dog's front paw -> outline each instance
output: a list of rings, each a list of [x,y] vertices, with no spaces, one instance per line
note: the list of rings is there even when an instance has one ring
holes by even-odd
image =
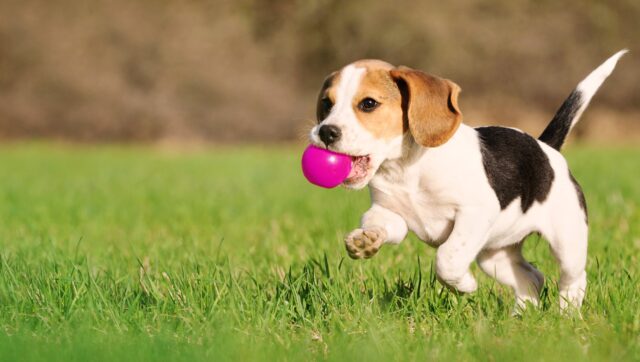
[[[382,229],[375,228],[371,229],[355,229],[345,237],[345,245],[349,256],[353,259],[370,258],[376,254],[384,242],[386,237],[386,232]]]

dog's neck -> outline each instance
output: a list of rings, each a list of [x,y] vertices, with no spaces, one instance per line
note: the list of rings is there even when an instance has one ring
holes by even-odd
[[[429,166],[430,160],[438,155],[448,154],[456,149],[456,144],[465,143],[465,138],[469,136],[469,132],[472,128],[462,124],[450,140],[445,144],[436,148],[425,147],[415,142],[414,138],[407,132],[403,138],[402,145],[402,153],[400,157],[385,160],[378,169],[370,184],[371,186],[382,185],[389,183],[397,184],[409,179],[419,180],[421,175],[413,175],[412,173],[428,170],[435,171],[432,166],[438,166],[434,165]],[[413,167],[418,163],[424,164],[420,167]]]
[[[410,172],[411,166],[420,160],[429,149],[416,143],[411,134],[407,132],[404,136],[402,142],[402,152],[399,157],[385,160],[378,169],[371,182],[373,186],[380,183],[384,184],[388,182],[395,183],[401,182],[405,177],[407,172]]]

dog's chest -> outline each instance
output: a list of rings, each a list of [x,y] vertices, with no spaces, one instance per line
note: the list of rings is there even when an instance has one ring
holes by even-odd
[[[446,202],[437,192],[411,184],[411,180],[407,183],[389,182],[385,180],[378,180],[372,188],[372,197],[374,202],[400,215],[405,221],[409,229],[415,233],[420,239],[433,246],[438,246],[447,239],[453,227],[455,214],[455,209],[453,205]]]

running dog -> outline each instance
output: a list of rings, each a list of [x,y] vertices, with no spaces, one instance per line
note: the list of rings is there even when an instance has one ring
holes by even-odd
[[[539,233],[548,240],[561,272],[559,284],[561,309],[581,307],[587,283],[585,268],[587,257],[588,225],[585,199],[581,188],[571,174],[566,161],[559,151],[569,132],[579,119],[597,90],[613,70],[618,60],[627,50],[622,50],[607,60],[584,79],[568,97],[538,139],[516,129],[492,126],[473,128],[462,123],[463,116],[458,104],[460,87],[452,81],[405,67],[397,67],[379,60],[359,60],[328,76],[320,90],[317,107],[317,123],[310,132],[311,144],[352,156],[353,168],[343,185],[354,190],[369,186],[372,206],[362,217],[361,226],[348,234],[344,240],[349,256],[355,259],[372,257],[386,243],[399,244],[412,231],[423,241],[437,248],[436,271],[438,279],[447,287],[465,293],[476,291],[477,283],[469,268],[474,259],[484,272],[515,291],[517,308],[530,303],[537,305],[544,275],[524,259],[521,252],[523,241],[531,233]]]

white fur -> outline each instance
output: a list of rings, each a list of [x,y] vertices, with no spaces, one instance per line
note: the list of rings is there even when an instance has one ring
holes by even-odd
[[[398,137],[389,141],[377,139],[360,124],[353,109],[353,100],[366,69],[349,65],[342,70],[339,84],[337,88],[335,104],[326,118],[312,129],[310,133],[310,142],[320,147],[324,147],[318,135],[320,127],[324,125],[335,125],[341,129],[342,137],[330,146],[330,150],[354,156],[370,155],[370,167],[368,176],[360,182],[349,186],[354,189],[364,188],[373,176],[375,171],[383,161],[389,157],[397,157],[401,154],[403,137]]]
[[[589,104],[590,100],[605,80],[612,72],[618,61],[629,50],[623,49],[612,56],[592,72],[583,80],[577,86],[576,90],[581,92],[583,102],[572,121],[571,128],[578,122],[582,114]]]
[[[468,270],[471,263],[476,259],[482,270],[514,290],[518,307],[524,306],[525,302],[538,304],[538,295],[543,283],[543,275],[523,259],[520,250],[520,241],[533,232],[539,232],[549,240],[552,248],[561,265],[562,274],[560,283],[562,296],[561,304],[564,309],[571,303],[577,307],[581,304],[586,284],[584,269],[586,258],[587,226],[574,185],[570,179],[566,162],[560,153],[545,144],[539,143],[549,159],[555,175],[549,196],[543,203],[536,202],[526,213],[522,212],[519,198],[501,211],[497,197],[489,183],[483,167],[477,130],[462,124],[453,137],[442,146],[430,149],[420,148],[415,155],[385,161],[369,184],[373,205],[363,218],[362,229],[381,227],[395,239],[387,241],[394,243],[410,229],[423,241],[438,248],[436,259],[436,271],[439,278],[445,285],[465,293],[476,290],[476,282]]]
[[[332,124],[341,128],[343,137],[330,147],[334,150],[352,155],[371,155],[371,176],[354,188],[370,187],[372,206],[362,217],[361,227],[348,235],[346,241],[351,248],[358,244],[353,242],[370,229],[366,242],[377,247],[384,243],[401,243],[409,229],[429,245],[437,247],[436,266],[437,276],[444,285],[462,292],[473,292],[478,286],[469,269],[472,262],[477,261],[482,271],[515,290],[517,307],[523,307],[527,302],[537,304],[544,279],[543,275],[521,256],[521,241],[528,235],[536,231],[549,240],[552,250],[560,265],[561,277],[559,284],[562,308],[581,306],[586,287],[587,223],[565,160],[558,151],[538,141],[554,172],[554,178],[548,195],[544,202],[536,202],[523,214],[518,197],[503,210],[486,174],[482,160],[480,140],[476,130],[463,124],[444,145],[434,148],[425,148],[416,144],[409,133],[389,141],[377,140],[359,124],[353,111],[354,97],[365,70],[351,65],[343,69],[337,91],[336,103],[328,117],[312,130],[310,137],[313,143],[321,145],[317,132],[320,125]],[[619,52],[599,67],[577,87],[589,99],[612,70],[617,60],[624,52]]]

